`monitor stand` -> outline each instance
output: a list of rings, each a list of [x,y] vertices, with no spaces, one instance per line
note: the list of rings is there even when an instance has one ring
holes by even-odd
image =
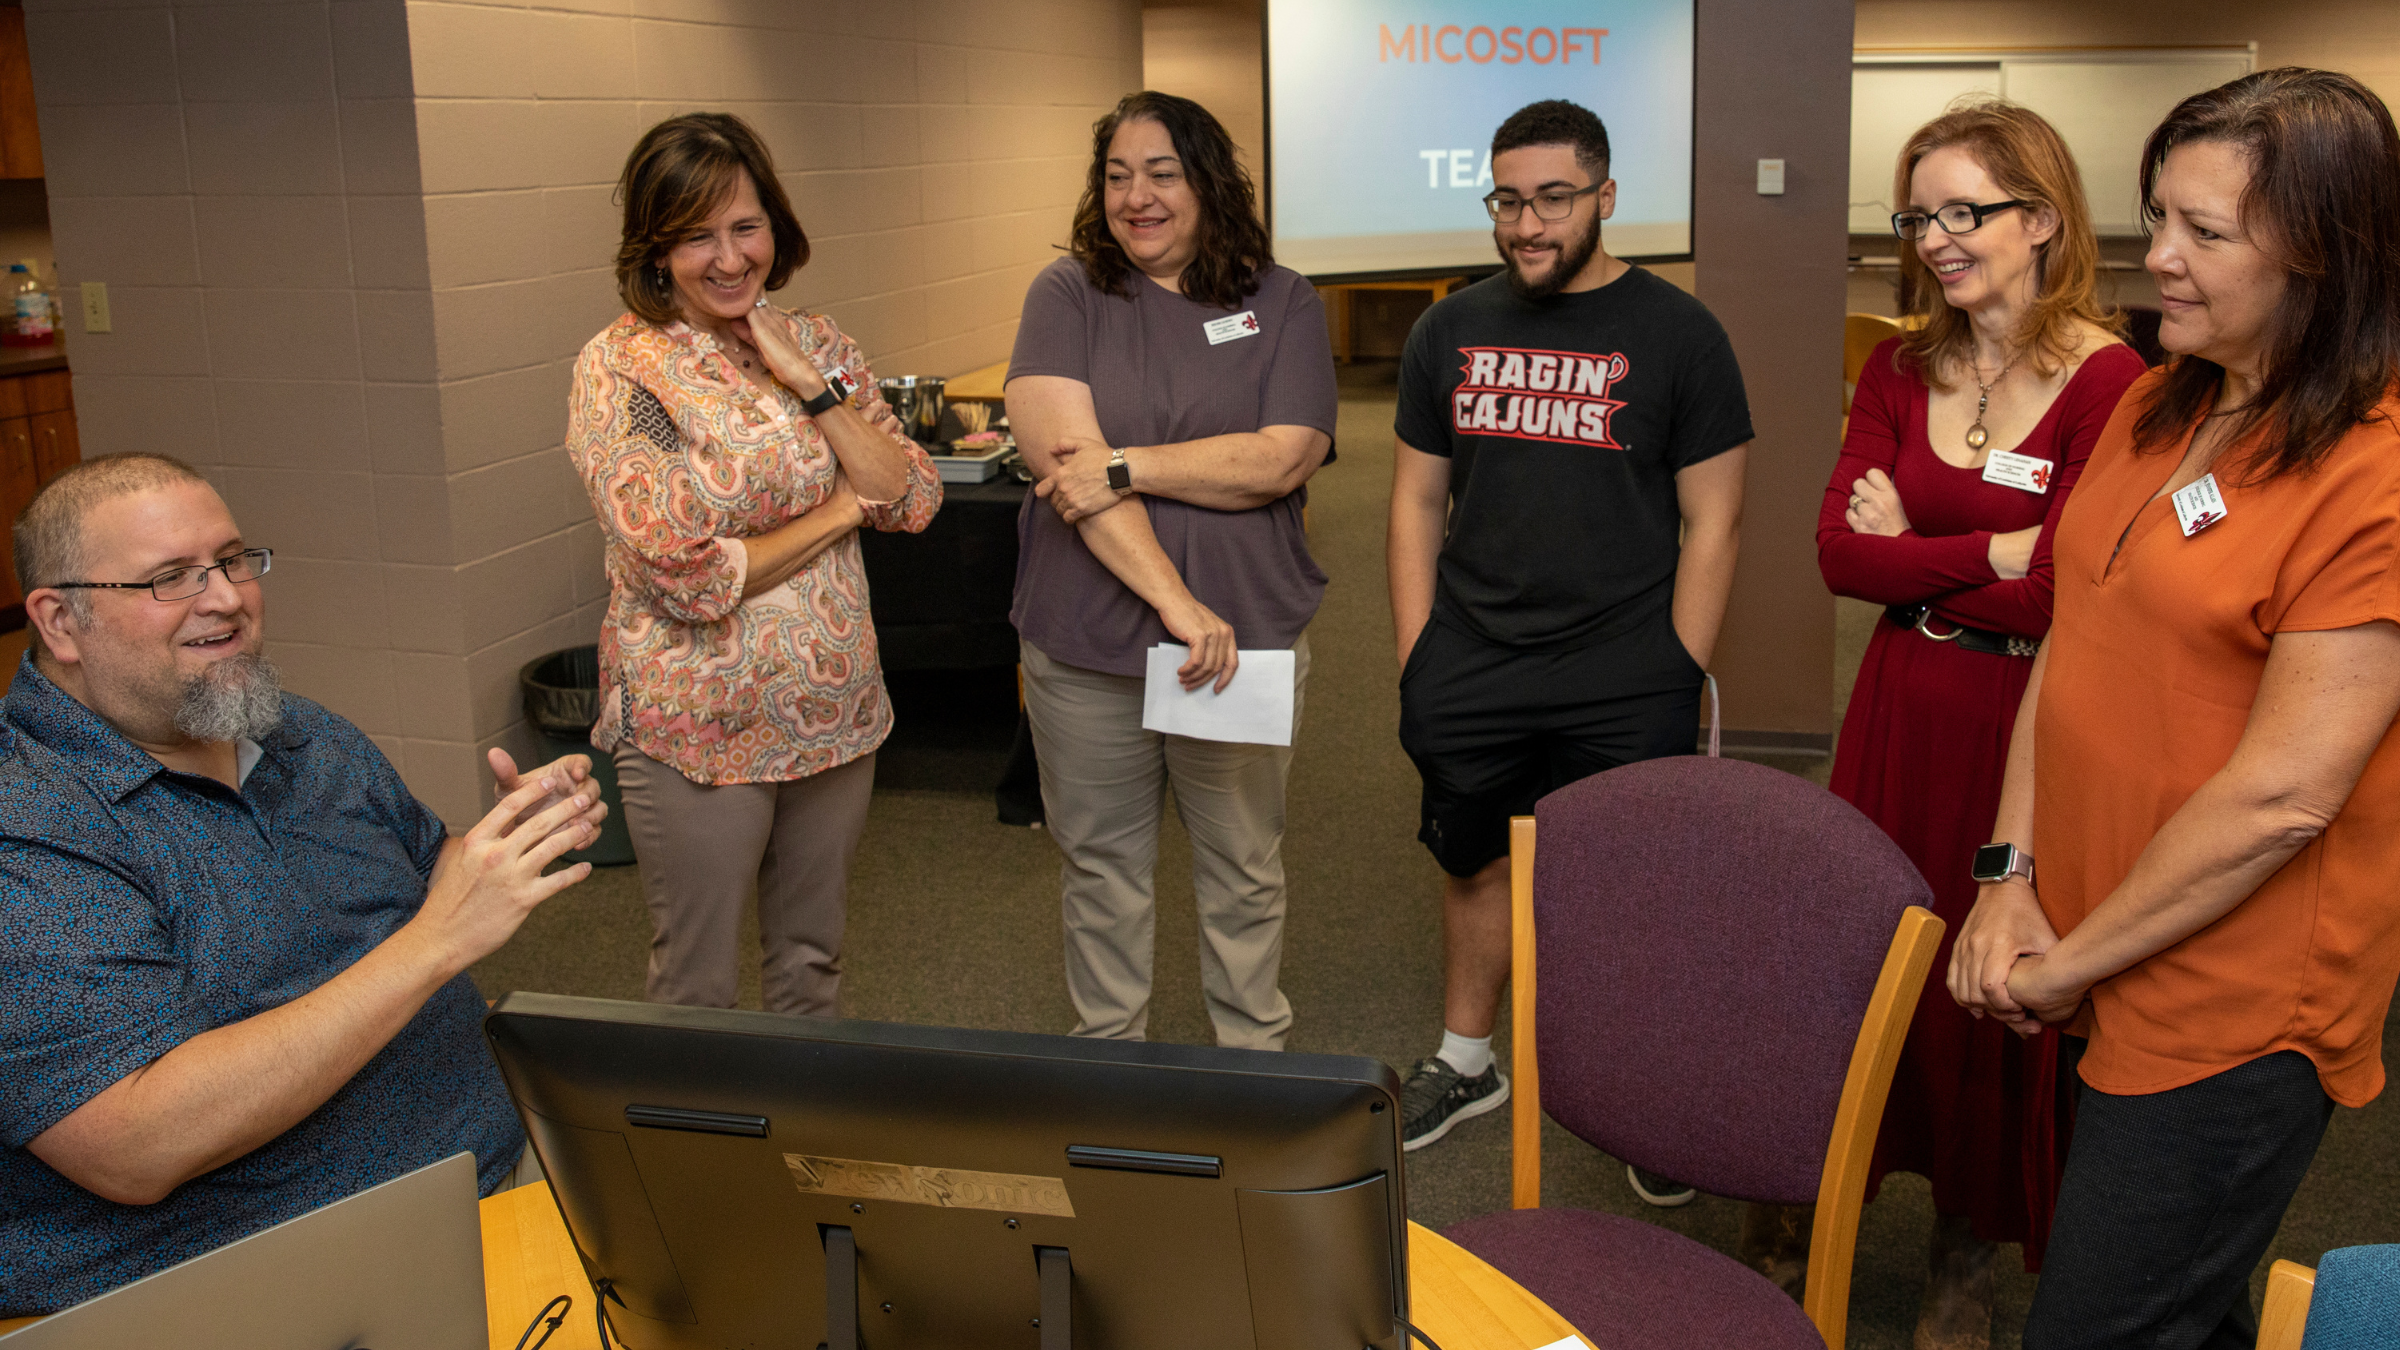
[[[827,1340],[817,1350],[861,1350],[855,1232],[848,1226],[825,1226],[822,1231],[825,1252]],[[1034,1324],[1040,1329],[1040,1350],[1072,1350],[1071,1325],[1072,1268],[1069,1248],[1037,1246],[1035,1250],[1039,1287],[1039,1315]]]
[[[1069,1248],[1037,1246],[1035,1250],[1039,1277],[1039,1306],[1040,1350],[1071,1350],[1071,1292],[1072,1274]]]

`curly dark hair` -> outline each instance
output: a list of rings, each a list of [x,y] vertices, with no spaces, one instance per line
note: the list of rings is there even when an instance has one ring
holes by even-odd
[[[1183,295],[1202,304],[1230,309],[1259,288],[1265,271],[1273,265],[1270,238],[1260,218],[1254,181],[1237,159],[1233,140],[1213,114],[1191,100],[1153,90],[1128,95],[1094,125],[1092,158],[1084,191],[1074,214],[1069,252],[1082,264],[1091,283],[1105,293],[1127,298],[1135,269],[1107,225],[1105,202],[1108,151],[1115,132],[1128,121],[1149,119],[1166,128],[1200,208],[1197,253],[1178,281]]]
[[[2260,482],[2314,468],[2352,429],[2371,418],[2400,368],[2400,133],[2378,95],[2348,75],[2288,66],[2254,73],[2182,101],[2150,136],[2144,148],[2140,181],[2146,223],[2164,219],[2154,188],[2167,156],[2177,146],[2214,141],[2244,148],[2253,172],[2240,201],[2241,220],[2262,248],[2287,269],[2285,294],[2269,325],[2269,339],[2257,392],[2244,406],[2229,411],[2235,440],[2263,427],[2263,444],[2244,462],[2242,482]],[[2144,452],[2171,450],[2218,399],[2225,371],[2213,362],[2188,354],[2172,361],[2135,424],[2135,445]]]
[[[654,324],[671,323],[682,311],[671,280],[660,270],[661,259],[686,233],[703,223],[733,193],[737,174],[747,173],[768,218],[775,248],[764,289],[775,291],[809,260],[811,249],[763,142],[743,120],[729,113],[692,113],[669,118],[646,131],[631,152],[621,174],[615,197],[623,209],[621,242],[615,265],[620,294],[631,311]]]

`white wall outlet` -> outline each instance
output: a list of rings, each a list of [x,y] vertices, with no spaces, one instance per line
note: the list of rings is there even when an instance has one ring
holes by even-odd
[[[83,313],[83,331],[87,334],[101,334],[112,332],[111,314],[106,282],[88,281],[80,284]]]
[[[1781,158],[1762,158],[1757,161],[1757,194],[1762,195],[1785,195],[1785,160]]]

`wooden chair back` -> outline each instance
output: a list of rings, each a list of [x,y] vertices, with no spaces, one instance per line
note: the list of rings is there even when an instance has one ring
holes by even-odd
[[[2256,1345],[2257,1350],[2300,1350],[2312,1300],[2316,1272],[2313,1268],[2279,1258],[2270,1268]]]
[[[1843,1349],[1856,1243],[1869,1164],[1900,1051],[1945,925],[1922,906],[1905,909],[1892,937],[1852,1051],[1819,1186],[1803,1309],[1831,1350]],[[1536,1032],[1534,897],[1535,818],[1518,816],[1511,821],[1512,966],[1512,1207],[1539,1208],[1541,1201],[1541,1104]]]
[[[1850,313],[1845,316],[1844,335],[1844,380],[1843,413],[1848,415],[1853,392],[1876,345],[1902,332],[1902,326],[1898,321],[1884,316],[1861,313]]]

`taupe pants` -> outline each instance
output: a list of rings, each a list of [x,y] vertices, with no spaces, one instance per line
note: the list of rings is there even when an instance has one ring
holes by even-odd
[[[1021,645],[1026,703],[1039,762],[1046,826],[1065,856],[1061,874],[1067,983],[1079,1016],[1076,1035],[1138,1040],[1145,1036],[1152,980],[1155,921],[1153,874],[1165,788],[1172,786],[1179,817],[1192,840],[1195,893],[1200,925],[1203,992],[1219,1045],[1280,1050],[1293,1018],[1278,984],[1286,888],[1281,855],[1290,748],[1210,741],[1145,731],[1141,725],[1144,681],[1056,663],[1029,642]],[[1296,645],[1295,732],[1309,661],[1305,637]]]
[[[830,1016],[836,1014],[849,870],[866,817],[873,783],[873,754],[813,776],[790,781],[707,786],[621,742],[612,752],[654,930],[645,993],[650,1002],[728,1008],[736,1004],[739,921],[753,882],[757,889],[764,1005],[769,1011]]]

